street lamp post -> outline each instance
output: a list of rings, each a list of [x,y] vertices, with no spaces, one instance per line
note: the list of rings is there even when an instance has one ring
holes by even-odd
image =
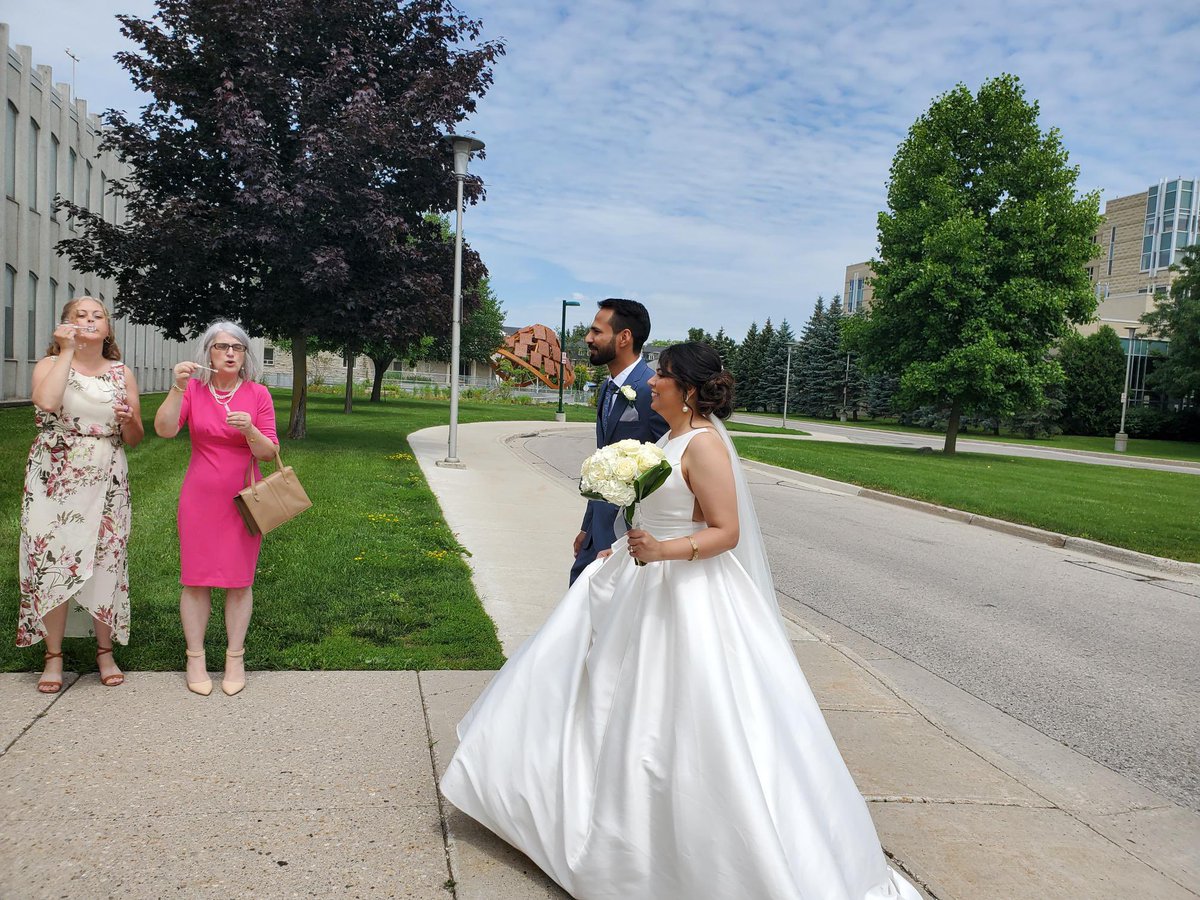
[[[566,313],[567,307],[579,307],[581,302],[564,300],[562,304],[562,316],[560,332],[560,353],[558,378],[559,396],[556,422],[565,422],[564,397],[564,381],[566,365],[565,336]]]
[[[785,385],[783,407],[782,428],[787,429],[787,418],[790,382],[790,366],[792,351],[794,347],[799,346],[795,343],[789,343],[787,346],[787,359],[785,369]]]
[[[1129,338],[1127,357],[1127,364],[1124,387],[1121,397],[1122,407],[1119,432],[1115,436],[1114,450],[1118,452],[1126,452],[1128,437],[1125,431],[1125,425],[1133,362],[1133,353],[1136,336],[1136,327],[1127,327]]]
[[[457,445],[461,320],[462,235],[463,228],[464,183],[471,154],[484,148],[484,143],[476,138],[451,134],[448,138],[452,146],[454,161],[454,174],[457,184],[455,249],[454,263],[452,326],[449,436],[447,457],[437,462],[439,466],[454,468],[465,468],[464,464],[457,458]]]
[[[846,364],[844,380],[843,395],[843,404],[840,414],[840,421],[844,423],[847,421],[848,411],[848,383],[850,371],[850,358],[851,354],[847,351],[846,358]]]

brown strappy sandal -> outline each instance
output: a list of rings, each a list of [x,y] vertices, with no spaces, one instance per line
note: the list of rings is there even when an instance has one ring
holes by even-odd
[[[55,694],[61,691],[63,684],[62,676],[60,676],[58,681],[47,680],[43,679],[38,681],[37,688],[38,691],[45,694]],[[48,662],[51,659],[63,657],[63,652],[52,653],[48,651],[44,653],[44,661]]]
[[[118,672],[100,678],[101,683],[107,687],[121,686],[124,682],[124,673]],[[113,650],[111,646],[104,648],[97,646],[96,659],[99,664],[99,657],[105,653],[112,654]]]

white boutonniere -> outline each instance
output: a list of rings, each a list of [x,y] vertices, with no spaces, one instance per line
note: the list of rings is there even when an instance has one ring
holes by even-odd
[[[631,403],[635,402],[637,398],[636,390],[631,386],[625,385],[620,388],[620,393],[625,399]]]

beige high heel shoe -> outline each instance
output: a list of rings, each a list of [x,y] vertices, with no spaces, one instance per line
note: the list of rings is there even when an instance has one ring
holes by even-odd
[[[223,691],[227,696],[231,696],[235,695],[244,689],[246,683],[243,675],[242,681],[234,681],[223,678],[221,685]],[[226,650],[226,658],[239,658],[244,656],[245,651],[244,648],[239,651]]]
[[[210,695],[213,686],[211,677],[200,682],[187,682],[187,686],[188,690],[199,695],[204,696]],[[205,652],[203,649],[195,651],[186,648],[185,655],[191,658],[204,658]]]

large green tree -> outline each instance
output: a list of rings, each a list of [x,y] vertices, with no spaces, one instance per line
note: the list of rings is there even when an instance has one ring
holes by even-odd
[[[427,213],[451,211],[455,204],[455,180],[444,136],[468,116],[491,83],[491,66],[504,47],[479,40],[481,25],[444,0],[159,0],[152,20],[121,15],[122,33],[138,48],[116,56],[136,85],[152,97],[136,121],[110,110],[103,144],[133,166],[134,177],[110,184],[126,205],[129,223],[121,228],[66,203],[85,232],[61,245],[76,267],[117,279],[120,310],[182,338],[217,318],[237,319],[252,332],[291,338],[295,363],[289,436],[305,435],[305,362],[309,339],[350,348],[382,333],[393,344],[413,320],[427,332],[449,326],[449,303],[443,290],[422,290],[436,266],[444,266],[444,243]],[[469,203],[482,197],[481,183],[472,176],[465,191]]]
[[[873,261],[874,302],[868,313],[849,322],[850,341],[870,368],[901,373],[900,402],[910,406],[932,403],[949,411],[944,452],[953,453],[962,413],[976,410],[999,414],[1039,405],[1047,385],[1061,381],[1061,372],[1049,353],[1074,324],[1089,319],[1097,303],[1085,267],[1097,251],[1093,238],[1099,223],[1098,194],[1077,194],[1078,168],[1070,166],[1058,130],[1039,127],[1037,103],[1028,101],[1017,77],[1006,75],[985,82],[974,96],[962,83],[936,99],[912,127],[893,160],[888,187],[888,207],[878,219],[880,257]]]
[[[1110,435],[1117,431],[1126,365],[1126,356],[1118,336],[1112,328],[1105,325],[1086,338],[1072,331],[1064,340],[1060,348],[1059,361],[1064,373],[1061,426],[1065,433],[1080,435]]]
[[[1170,341],[1169,354],[1160,361],[1151,378],[1153,387],[1173,397],[1182,398],[1200,395],[1200,245],[1193,245],[1185,251],[1181,262],[1171,267],[1180,274],[1172,283],[1169,296],[1160,300],[1156,308],[1142,318],[1149,325],[1151,333]]]

